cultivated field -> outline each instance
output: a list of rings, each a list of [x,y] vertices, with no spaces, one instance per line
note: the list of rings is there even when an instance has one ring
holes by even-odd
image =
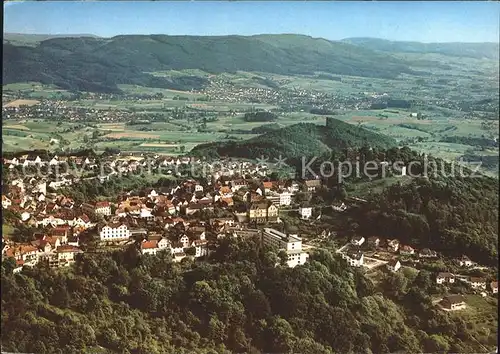
[[[9,108],[13,107],[17,108],[23,106],[33,106],[38,104],[40,102],[37,100],[23,99],[19,99],[8,103],[4,105],[5,108]]]

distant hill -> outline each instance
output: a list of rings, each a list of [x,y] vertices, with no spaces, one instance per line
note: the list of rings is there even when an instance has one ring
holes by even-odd
[[[359,46],[363,48],[390,53],[433,53],[456,57],[462,57],[495,59],[499,59],[499,43],[427,43],[404,41],[392,41],[375,38],[348,38],[341,41],[343,42]]]
[[[54,84],[66,89],[109,92],[118,91],[116,84],[134,84],[146,86],[180,89],[198,88],[207,83],[201,78],[188,77],[174,78],[156,77],[149,73],[164,70],[198,69],[213,73],[244,71],[253,71],[284,74],[312,74],[316,72],[384,78],[393,78],[402,73],[413,73],[408,64],[387,54],[341,42],[336,42],[299,35],[217,36],[211,37],[191,36],[143,35],[124,35],[111,38],[80,37],[76,38],[50,38],[30,46],[21,46],[8,42],[4,42],[4,55],[3,78],[4,83],[35,81],[47,84]]]
[[[254,159],[263,156],[271,158],[284,157],[290,160],[296,160],[302,157],[321,156],[327,155],[332,151],[341,151],[346,148],[368,146],[379,148],[387,148],[396,146],[396,141],[388,137],[329,117],[329,126],[321,126],[309,123],[301,123],[272,131],[251,139],[243,141],[219,142],[198,145],[190,152],[196,155],[211,157],[217,157],[222,156],[248,158]]]

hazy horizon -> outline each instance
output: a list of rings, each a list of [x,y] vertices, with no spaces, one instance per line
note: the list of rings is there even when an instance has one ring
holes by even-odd
[[[87,2],[34,1],[30,2],[4,2],[4,33],[66,36],[83,34],[107,38],[119,35],[147,35],[151,34],[199,36],[222,36],[231,35],[248,36],[262,34],[298,34],[335,41],[350,38],[375,38],[393,41],[405,41],[427,43],[499,43],[499,24],[500,4],[493,2],[269,2],[219,2],[197,1],[161,2]]]
[[[200,37],[217,37],[234,36],[247,37],[269,35],[292,35],[305,36],[319,39],[323,39],[335,42],[336,41],[342,41],[350,39],[366,39],[381,40],[393,42],[412,42],[426,44],[451,44],[455,43],[468,44],[500,44],[500,41],[470,42],[429,42],[406,40],[393,40],[385,38],[375,37],[349,37],[338,39],[329,39],[321,37],[316,37],[298,33],[260,33],[249,35],[234,34],[220,35],[187,35],[177,34],[155,33],[141,34],[127,33],[119,34],[112,36],[101,36],[91,33],[69,33],[65,34],[51,33],[26,33],[4,32],[4,35],[14,35],[37,36],[71,37],[75,36],[82,37],[88,36],[97,38],[108,39],[120,36],[145,36],[156,35],[177,36]]]

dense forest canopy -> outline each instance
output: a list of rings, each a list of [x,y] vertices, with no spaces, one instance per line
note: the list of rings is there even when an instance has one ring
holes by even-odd
[[[206,262],[195,263],[188,260],[173,264],[168,254],[139,257],[134,249],[112,254],[84,255],[70,272],[57,272],[47,269],[24,270],[21,274],[12,274],[12,264],[7,260],[2,263],[2,347],[9,351],[46,353],[101,352],[130,353],[217,353],[244,352],[251,353],[274,352],[326,353],[443,352],[478,352],[485,345],[477,342],[479,328],[471,327],[460,318],[434,308],[429,294],[436,290],[429,272],[388,275],[379,287],[357,270],[347,267],[340,258],[326,251],[317,251],[306,265],[291,269],[273,265],[280,260],[280,254],[252,239],[219,241],[217,249]],[[497,341],[493,333],[482,342],[490,346]]]
[[[65,89],[100,92],[118,92],[117,84],[128,84],[181,90],[198,89],[206,86],[206,79],[194,76],[168,77],[159,77],[147,73],[170,70],[197,69],[212,73],[247,71],[286,74],[299,74],[320,72],[371,77],[393,78],[402,73],[413,73],[412,69],[403,61],[382,53],[341,42],[336,42],[299,35],[221,36],[216,37],[151,35],[126,35],[110,38],[81,37],[77,38],[52,38],[25,46],[4,42],[3,83],[30,81],[53,84]],[[269,80],[265,80],[263,84],[270,85]]]
[[[329,122],[328,126],[321,126],[309,123],[301,123],[265,133],[260,136],[239,142],[218,142],[198,145],[191,152],[195,154],[213,157],[224,156],[248,158],[257,158],[261,156],[274,157],[284,156],[288,159],[299,159],[303,156],[308,157],[329,155],[331,151],[340,151],[347,148],[358,148],[366,145],[377,148],[385,148],[396,146],[396,141],[389,137],[375,133],[361,127],[357,127],[333,118],[327,118]]]

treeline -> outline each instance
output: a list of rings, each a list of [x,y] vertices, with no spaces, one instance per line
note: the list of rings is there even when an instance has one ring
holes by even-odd
[[[481,337],[479,330],[456,317],[435,308],[429,295],[434,287],[433,280],[428,272],[422,271],[418,274],[398,274],[384,278],[380,290],[361,273],[346,266],[343,260],[326,251],[315,251],[308,264],[291,269],[275,265],[285,262],[284,254],[263,246],[256,239],[241,240],[222,240],[208,261],[194,263],[188,259],[173,264],[168,253],[151,256],[139,257],[135,249],[109,254],[83,254],[73,269],[63,272],[41,268],[27,269],[20,274],[12,275],[13,263],[9,260],[2,261],[2,350],[14,352],[57,353],[104,352],[149,354],[164,353],[284,353],[327,354],[331,353],[446,352],[481,352],[484,344],[491,348],[497,343],[495,333]]]
[[[268,124],[262,125],[258,127],[252,128],[251,133],[254,134],[265,134],[265,133],[281,129],[281,126],[277,123],[272,123]]]
[[[384,102],[380,102],[371,104],[371,109],[377,109],[396,108],[403,108],[407,109],[412,107],[412,102],[407,100],[399,99],[389,99],[388,101]]]
[[[498,142],[492,139],[485,138],[481,137],[474,137],[454,136],[453,136],[442,137],[441,142],[453,143],[469,145],[473,146],[490,147],[498,147]]]
[[[404,244],[410,244],[420,248],[431,248],[453,257],[459,257],[463,254],[480,263],[492,266],[498,265],[498,180],[484,176],[462,178],[456,177],[420,178],[415,179],[409,184],[394,184],[372,199],[370,203],[355,211],[354,217],[365,235],[383,235],[388,238],[397,238]]]
[[[336,112],[327,109],[313,108],[308,111],[312,114],[323,115],[336,115]]]
[[[250,112],[245,114],[243,119],[247,122],[264,122],[273,121],[277,119],[277,115],[271,112],[264,111],[261,111],[257,112]]]
[[[370,146],[374,148],[385,148],[397,145],[395,140],[389,137],[375,133],[363,128],[357,127],[333,118],[329,118],[327,127],[306,123],[301,123],[268,132],[260,136],[241,142],[230,141],[226,142],[218,142],[199,145],[192,149],[191,153],[212,158],[223,156],[237,157],[254,159],[263,156],[274,158],[281,156],[287,159],[287,164],[296,161],[301,162],[302,157],[309,158],[313,157],[330,156],[332,151],[340,151],[347,148],[358,148],[364,146]]]

